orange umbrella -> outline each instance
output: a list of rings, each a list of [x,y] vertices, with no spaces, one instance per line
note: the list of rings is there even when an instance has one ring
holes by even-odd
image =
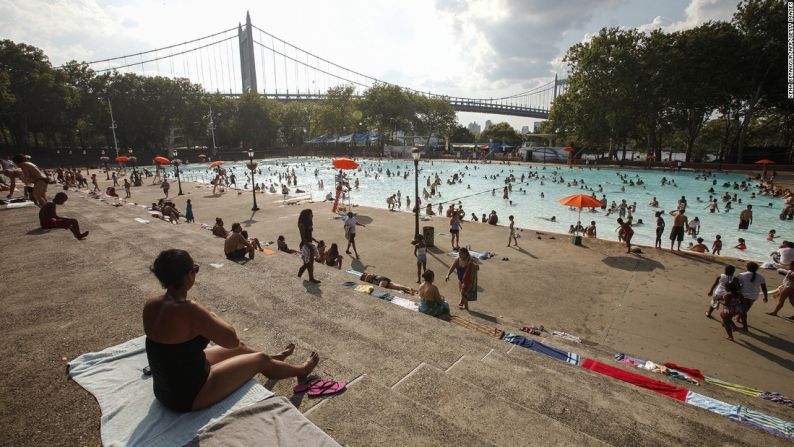
[[[220,160],[210,163],[209,166],[210,168],[214,168],[222,165],[225,164],[225,161]]]
[[[351,159],[343,158],[335,159],[331,162],[335,168],[349,170],[356,169],[360,166],[357,162]]]
[[[574,152],[574,150],[571,146],[563,148],[564,151],[569,153]]]
[[[129,160],[129,158],[125,156],[119,156],[115,158],[115,161],[120,162],[128,162]]]
[[[199,153],[198,158],[205,158],[208,157],[204,154],[200,154]]]
[[[157,157],[154,157],[153,161],[158,164],[170,164],[171,162],[170,160],[164,157],[160,156],[155,156]]]
[[[762,159],[755,162],[755,164],[767,165],[768,164],[775,164],[775,162],[771,160],[766,159]]]
[[[585,207],[588,208],[592,208],[601,207],[604,203],[596,199],[591,196],[582,194],[575,194],[559,200],[560,203],[566,206],[579,208],[579,217],[578,219],[581,223],[581,209]]]

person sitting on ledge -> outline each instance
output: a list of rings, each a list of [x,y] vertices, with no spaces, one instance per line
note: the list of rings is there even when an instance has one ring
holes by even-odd
[[[392,282],[389,278],[382,276],[364,273],[360,276],[360,280],[376,285],[383,288],[390,289],[399,290],[412,295],[416,293],[416,290],[406,286]]]
[[[332,243],[329,248],[325,253],[325,264],[329,266],[335,267],[341,269],[343,258],[339,253],[338,245],[336,243]]]
[[[449,305],[441,295],[438,287],[433,284],[434,278],[434,271],[428,270],[423,273],[422,278],[425,280],[419,289],[419,295],[421,299],[420,305],[418,310],[422,313],[446,320],[450,318],[449,309]]]
[[[216,216],[215,223],[212,229],[212,234],[218,237],[224,238],[224,239],[228,237],[230,232],[224,228],[224,223],[222,219]]]
[[[248,254],[250,261],[254,259],[255,250],[254,246],[247,238],[242,235],[242,226],[238,223],[232,223],[232,231],[226,239],[224,245],[224,251],[227,259],[235,261],[245,259],[246,252]]]
[[[79,227],[79,222],[75,219],[58,217],[56,210],[56,205],[63,205],[68,198],[67,194],[63,192],[58,192],[54,197],[52,201],[44,204],[39,211],[39,219],[42,228],[47,229],[62,228],[71,230],[74,236],[79,240],[83,239],[90,233],[87,231],[81,234]]]
[[[313,351],[304,363],[297,365],[284,362],[293,352],[295,345],[289,344],[281,353],[269,355],[251,348],[240,341],[233,327],[200,304],[187,298],[187,293],[195,283],[199,267],[185,250],[171,249],[161,252],[150,269],[155,275],[166,292],[147,301],[142,312],[143,327],[146,337],[146,352],[153,380],[153,392],[159,402],[174,411],[186,412],[204,409],[222,400],[260,373],[273,381],[295,377],[301,382],[312,372],[319,362],[319,356]],[[207,347],[210,341],[218,346]]]

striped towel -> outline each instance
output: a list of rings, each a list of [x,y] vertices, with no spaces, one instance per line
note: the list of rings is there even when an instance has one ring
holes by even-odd
[[[794,423],[753,410],[743,406],[738,406],[721,401],[690,391],[686,397],[686,403],[712,412],[723,416],[764,430],[770,433],[790,440],[794,440]]]
[[[705,376],[705,382],[722,387],[743,394],[753,397],[759,397],[762,393],[762,391],[744,386],[731,383],[723,381],[722,380],[707,376]]]

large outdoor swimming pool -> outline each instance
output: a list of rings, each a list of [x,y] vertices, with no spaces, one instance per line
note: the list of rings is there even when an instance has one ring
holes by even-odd
[[[578,193],[591,194],[581,186],[593,188],[599,200],[603,194],[597,190],[600,184],[609,203],[626,199],[629,205],[637,203],[634,222],[641,218],[645,225],[635,226],[634,242],[653,246],[655,235],[655,211],[664,209],[666,225],[663,246],[669,247],[668,233],[673,221],[669,211],[676,209],[678,200],[684,195],[688,201],[687,215],[690,221],[697,216],[701,223],[700,235],[710,249],[717,233],[723,237],[723,255],[767,260],[770,252],[777,248],[781,239],[789,239],[788,231],[793,222],[778,220],[783,200],[764,196],[750,197],[758,189],[754,181],[748,191],[723,186],[724,183],[740,183],[748,178],[742,175],[718,173],[706,179],[689,172],[678,173],[625,169],[522,165],[478,164],[422,160],[420,164],[420,198],[429,178],[433,179],[437,173],[442,181],[440,195],[430,199],[436,212],[438,202],[461,202],[469,220],[473,212],[479,217],[493,210],[497,212],[500,224],[507,224],[508,215],[514,214],[518,227],[565,233],[577,220],[578,213],[558,203],[559,198]],[[347,173],[351,186],[358,177],[360,188],[352,191],[352,203],[386,209],[386,198],[400,190],[402,194],[403,210],[408,212],[404,197],[413,195],[414,183],[413,162],[408,160],[360,160],[360,169]],[[266,159],[259,162],[256,183],[278,184],[278,174],[294,169],[298,179],[298,186],[319,201],[334,190],[336,170],[332,167],[330,159]],[[584,209],[581,217],[583,225],[596,221],[599,238],[617,240],[617,214],[605,216],[606,212],[599,209],[594,213]],[[209,182],[213,176],[204,164],[183,166],[183,179]],[[754,222],[747,231],[738,231],[738,214],[748,203],[753,205]],[[243,162],[225,164],[226,172],[235,173],[240,187],[247,183],[248,170]],[[516,177],[510,197],[512,204],[502,198],[505,177],[510,174]],[[725,202],[719,197],[726,191],[737,196],[743,203],[734,202],[732,211],[725,212]],[[713,214],[706,209],[712,186],[721,211]],[[532,179],[521,183],[521,175],[537,171],[542,180]],[[734,248],[739,237],[746,239],[748,248],[743,252]],[[618,173],[631,181],[643,180],[644,185],[632,186],[623,183]],[[774,243],[767,240],[767,233],[774,228],[780,238]],[[446,184],[456,172],[462,176],[462,183]],[[675,185],[662,185],[662,177],[675,180]],[[659,202],[658,210],[648,205],[654,196]],[[691,236],[686,236],[682,248],[695,239]],[[555,183],[551,180],[562,176],[565,182]],[[325,183],[323,191],[317,186],[320,179]],[[461,238],[465,244],[465,223]],[[567,186],[576,179],[578,186]],[[557,223],[547,220],[556,215]]]

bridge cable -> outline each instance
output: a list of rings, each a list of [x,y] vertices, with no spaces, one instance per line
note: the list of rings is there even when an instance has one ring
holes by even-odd
[[[96,73],[100,73],[117,70],[134,66],[145,63],[150,63],[156,60],[161,60],[170,57],[183,55],[200,49],[206,47],[226,41],[232,39],[232,37],[218,41],[212,42],[201,47],[193,48],[171,55],[163,56],[152,59],[146,60],[139,63],[138,62],[129,64],[126,63],[126,58],[123,65],[101,70],[97,70]]]

